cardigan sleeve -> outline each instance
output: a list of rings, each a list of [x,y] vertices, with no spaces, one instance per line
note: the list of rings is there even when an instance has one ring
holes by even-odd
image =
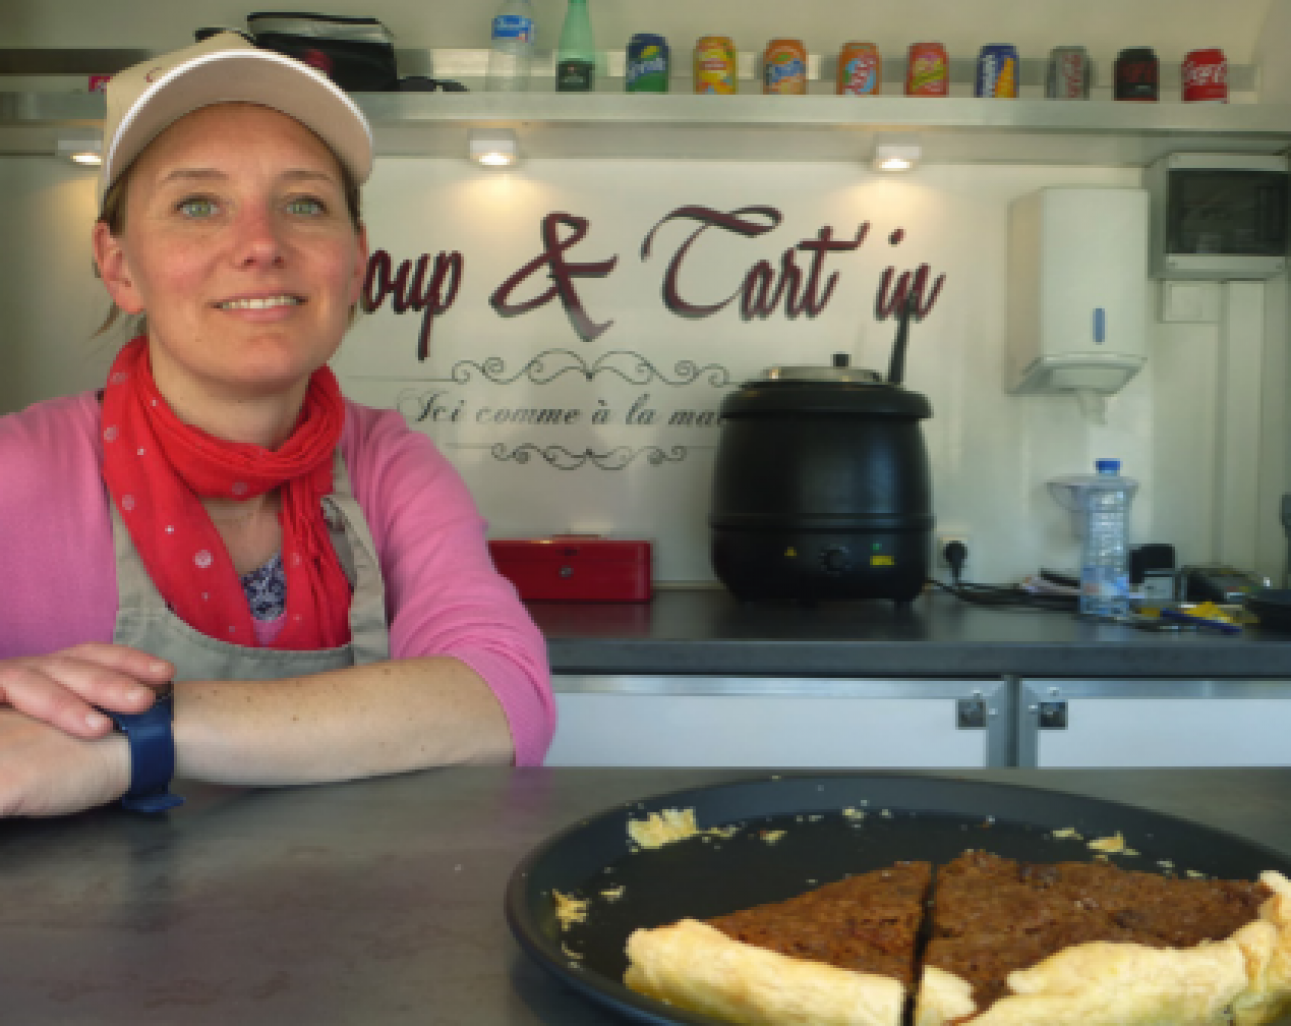
[[[555,711],[544,640],[509,582],[495,571],[487,548],[484,523],[459,474],[428,437],[409,428],[398,412],[376,410],[349,402],[342,448],[357,498],[371,528],[384,578],[393,659],[446,654],[462,661],[487,681],[508,718],[519,766],[541,764],[554,733]]]

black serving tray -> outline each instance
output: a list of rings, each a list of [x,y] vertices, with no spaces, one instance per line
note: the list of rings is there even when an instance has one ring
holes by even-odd
[[[988,850],[1009,858],[1040,862],[1091,860],[1095,854],[1086,841],[1119,833],[1138,855],[1111,855],[1122,868],[1181,874],[1188,870],[1220,878],[1253,879],[1270,868],[1291,877],[1291,857],[1238,836],[1182,819],[1115,802],[1044,789],[973,781],[881,773],[774,776],[659,795],[617,806],[561,831],[536,848],[514,869],[505,898],[505,916],[519,944],[543,969],[592,1000],[634,1021],[661,1025],[714,1023],[710,1017],[680,1010],[631,991],[622,984],[627,936],[636,928],[657,926],[686,917],[701,919],[763,903],[783,900],[820,885],[903,860],[949,861],[970,848]],[[732,838],[696,837],[655,849],[632,851],[627,823],[670,808],[694,809],[698,827],[741,826]],[[563,930],[556,916],[553,889],[590,902],[586,921]],[[1085,840],[1054,838],[1054,830],[1073,827]],[[768,844],[763,831],[785,830],[782,839]],[[861,820],[843,813],[848,809],[865,811]],[[623,895],[613,900],[604,893],[621,887]]]

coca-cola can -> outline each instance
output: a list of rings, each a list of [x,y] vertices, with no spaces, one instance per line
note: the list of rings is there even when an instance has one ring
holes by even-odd
[[[1182,98],[1184,102],[1228,103],[1227,62],[1223,51],[1217,48],[1190,51],[1186,56],[1182,66]]]
[[[1045,96],[1049,98],[1067,100],[1088,99],[1091,85],[1091,64],[1086,49],[1081,46],[1063,46],[1052,49],[1047,71]]]
[[[1156,102],[1158,98],[1158,83],[1159,61],[1151,47],[1130,47],[1120,51],[1114,65],[1114,99],[1120,101]]]

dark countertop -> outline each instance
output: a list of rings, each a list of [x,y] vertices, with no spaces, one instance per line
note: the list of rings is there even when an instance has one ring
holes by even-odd
[[[503,919],[503,895],[513,867],[538,842],[587,816],[632,799],[759,774],[729,770],[591,769],[461,769],[427,772],[343,785],[257,791],[188,784],[186,806],[154,819],[111,808],[57,821],[0,821],[0,981],[4,1022],[27,1024],[176,1024],[345,1024],[440,1026],[616,1026],[620,1021],[555,981],[519,951]],[[1181,815],[1291,853],[1291,769],[1237,770],[987,770],[927,775],[1012,783],[1112,799]]]
[[[1236,636],[1207,632],[1148,632],[1125,626],[1081,622],[1072,613],[975,606],[942,593],[927,593],[905,607],[883,600],[797,605],[744,604],[723,589],[659,590],[651,603],[529,603],[529,610],[546,637],[553,671],[558,674],[670,674],[960,678],[1011,675],[1048,677],[1291,678],[1291,635],[1248,629]]]

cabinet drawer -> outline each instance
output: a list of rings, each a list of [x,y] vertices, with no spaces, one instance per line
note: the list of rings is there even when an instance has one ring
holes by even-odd
[[[996,681],[882,681],[677,677],[557,677],[554,682],[560,715],[548,765],[864,768],[944,768],[1004,765],[1007,736],[1003,683]],[[964,709],[981,713],[980,726],[962,726]]]

